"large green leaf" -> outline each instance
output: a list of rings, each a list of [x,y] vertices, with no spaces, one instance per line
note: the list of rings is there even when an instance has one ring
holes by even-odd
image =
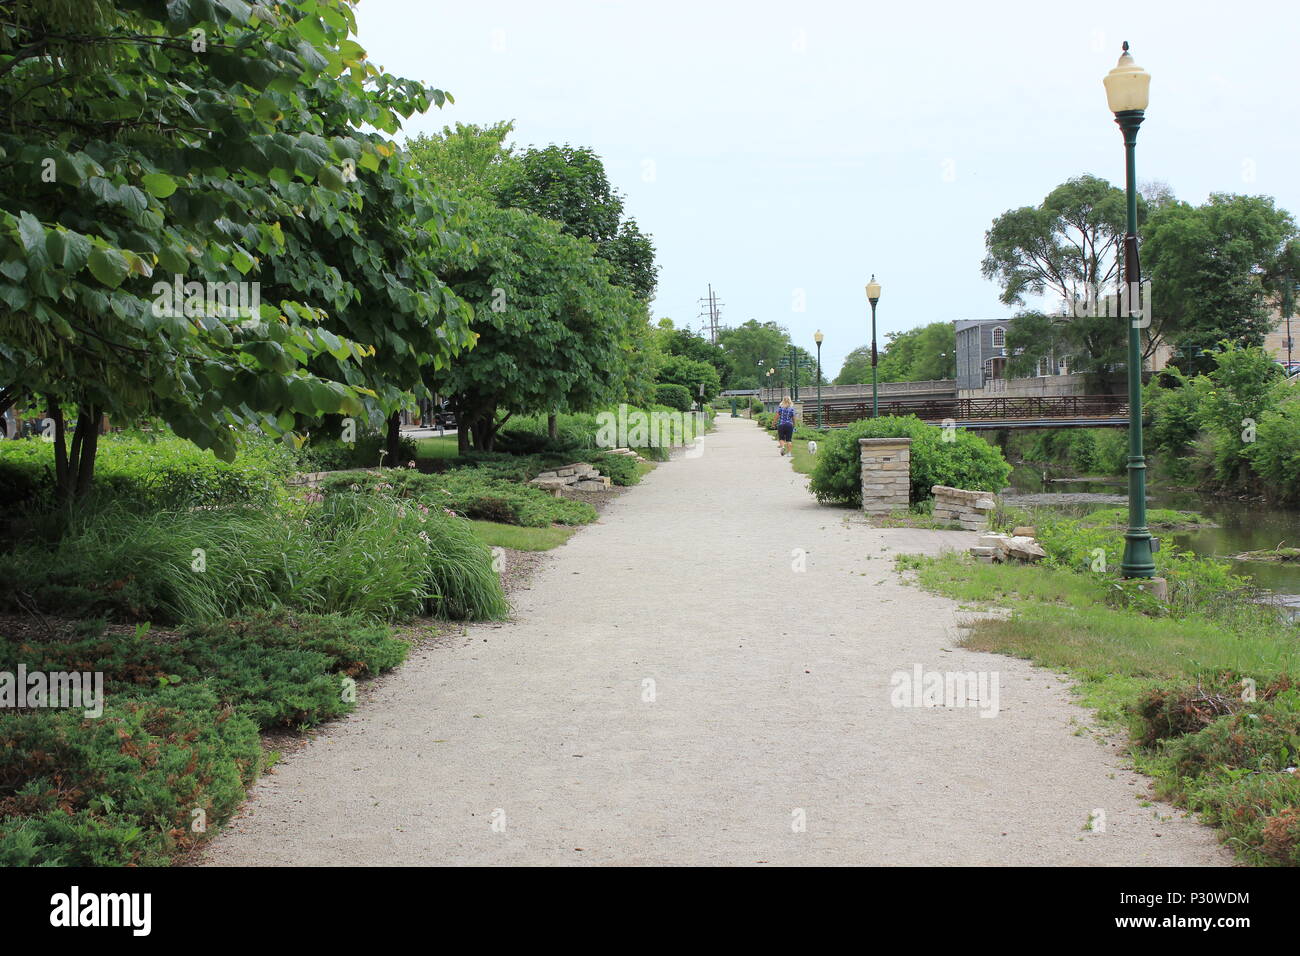
[[[111,288],[116,288],[122,283],[129,271],[128,261],[118,250],[97,245],[89,254],[87,264],[91,273],[101,283]]]

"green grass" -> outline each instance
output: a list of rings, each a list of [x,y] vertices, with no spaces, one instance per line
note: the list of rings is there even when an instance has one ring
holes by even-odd
[[[876,526],[890,528],[911,528],[933,530],[962,530],[960,523],[956,522],[937,519],[930,513],[913,508],[907,509],[897,509],[887,514],[876,518],[874,522]]]
[[[1214,522],[1197,513],[1158,508],[1146,510],[1147,527],[1158,530],[1182,530],[1217,527]],[[1093,510],[1082,519],[1082,524],[1089,526],[1101,526],[1113,528],[1126,528],[1128,523],[1128,510],[1126,506]]]
[[[1300,628],[1283,624],[1272,609],[1254,604],[1231,583],[1216,585],[1213,571],[1171,567],[1171,573],[1188,575],[1218,592],[1195,603],[1156,607],[1121,586],[1113,574],[1084,572],[1061,566],[980,563],[963,554],[946,553],[937,557],[899,556],[899,569],[916,571],[918,585],[973,607],[999,610],[1000,615],[972,620],[964,647],[1022,658],[1064,672],[1078,680],[1081,701],[1106,722],[1126,727],[1131,736],[1136,767],[1156,778],[1158,794],[1200,814],[1207,823],[1222,828],[1224,840],[1249,863],[1300,863],[1300,781],[1278,771],[1300,758],[1300,698],[1289,676],[1300,670]],[[1243,677],[1253,678],[1261,689],[1258,703],[1246,701],[1240,690]],[[1206,696],[1219,702],[1222,709],[1205,711]],[[1170,732],[1171,718],[1182,722]]]
[[[513,550],[530,551],[543,551],[550,550],[567,542],[577,529],[573,527],[556,526],[540,528],[523,527],[495,522],[479,520],[474,520],[470,522],[475,535],[481,542],[490,547],[501,547]]]
[[[792,466],[795,471],[804,474],[811,474],[815,467],[817,459],[815,454],[809,451],[808,444],[808,439],[801,439],[797,434],[792,444]]]
[[[796,472],[811,475],[817,463],[817,457],[808,447],[810,440],[818,442],[818,452],[820,452],[825,433],[820,433],[813,428],[802,424],[797,424],[793,434],[791,461],[791,465]],[[775,431],[766,432],[776,444],[776,437]]]
[[[1199,615],[1152,617],[1109,602],[1114,589],[1106,576],[1019,564],[981,564],[959,554],[948,553],[916,564],[920,586],[965,602],[978,602],[1014,610],[1010,620],[977,620],[968,647],[1026,658],[1094,681],[1115,674],[1158,680],[1229,671],[1248,672],[1266,680],[1298,669],[1300,644],[1293,634],[1287,641],[1267,616],[1246,606],[1217,618]]]
[[[456,435],[449,435],[441,437],[427,437],[416,440],[417,450],[417,458],[424,459],[447,459],[459,457],[458,439]]]

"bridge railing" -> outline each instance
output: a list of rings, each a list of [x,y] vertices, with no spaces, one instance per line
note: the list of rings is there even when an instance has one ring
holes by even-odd
[[[977,421],[1058,419],[1115,418],[1127,414],[1127,401],[1123,395],[1064,395],[1060,396],[1005,396],[959,399],[879,400],[879,411],[882,416],[915,415],[926,422],[941,424],[945,421]],[[845,425],[871,416],[871,402],[847,403],[841,401],[834,405],[826,404],[822,410],[823,423],[829,425]],[[816,405],[804,404],[804,422],[813,426],[817,421]]]

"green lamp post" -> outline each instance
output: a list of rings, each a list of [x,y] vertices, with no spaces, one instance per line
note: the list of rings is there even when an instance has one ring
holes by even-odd
[[[871,309],[871,356],[872,378],[872,418],[878,417],[877,350],[876,321],[876,308],[881,292],[881,287],[873,274],[870,281],[866,287],[866,293]]]
[[[1130,313],[1135,305],[1134,297],[1140,285],[1140,268],[1137,246],[1137,220],[1135,162],[1136,137],[1149,101],[1150,75],[1135,63],[1126,40],[1117,65],[1103,80],[1109,106],[1122,132],[1126,157],[1127,232],[1124,242],[1124,279],[1129,291]],[[1143,444],[1141,398],[1142,380],[1140,327],[1128,314],[1128,361],[1129,437],[1128,471],[1129,485],[1129,526],[1126,532],[1121,572],[1124,578],[1152,578],[1155,574],[1154,552],[1151,533],[1146,524],[1145,463]]]
[[[819,431],[823,429],[823,418],[821,388],[821,376],[820,351],[824,336],[820,330],[817,330],[814,335],[814,339],[817,347],[816,370],[817,394],[817,425]]]

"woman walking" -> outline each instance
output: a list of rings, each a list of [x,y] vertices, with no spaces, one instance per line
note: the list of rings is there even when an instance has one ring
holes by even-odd
[[[780,455],[783,456],[791,452],[796,411],[790,398],[786,396],[782,400],[777,410],[777,435],[780,448]]]

